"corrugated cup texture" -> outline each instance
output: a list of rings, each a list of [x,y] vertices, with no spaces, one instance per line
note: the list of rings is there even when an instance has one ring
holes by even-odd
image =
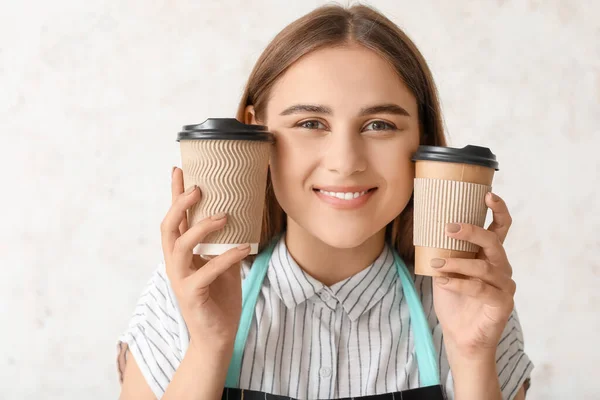
[[[487,208],[485,201],[486,194],[491,191],[491,186],[458,181],[423,178],[415,178],[414,193],[414,245],[419,246],[470,252],[479,252],[479,246],[463,241],[448,237],[445,233],[445,227],[447,223],[466,223],[483,227],[486,218]]]
[[[202,200],[188,211],[188,221],[191,226],[204,218],[223,212],[228,213],[228,222],[222,230],[209,234],[202,243],[229,244],[258,243],[260,239],[261,227],[265,197],[267,171],[271,144],[267,142],[238,140],[182,140],[180,144],[184,177],[184,184],[186,189],[195,184],[202,190]]]

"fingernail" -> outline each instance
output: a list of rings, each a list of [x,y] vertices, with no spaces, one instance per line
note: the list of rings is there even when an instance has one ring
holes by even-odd
[[[237,249],[244,251],[242,250],[248,250],[250,248],[250,244],[248,243],[244,244],[243,244],[237,247]]]
[[[457,233],[461,230],[461,226],[460,224],[450,223],[451,224],[447,224],[446,227],[447,232],[452,233]]]
[[[197,187],[196,185],[193,185],[184,192],[185,195],[189,195],[193,193]]]
[[[493,193],[491,193],[491,195],[492,201],[497,202],[500,200],[498,196]]]
[[[435,258],[430,261],[430,266],[434,268],[439,268],[445,265],[446,264],[446,260],[437,258]]]
[[[437,277],[436,279],[436,283],[443,284],[445,284],[449,282],[449,278],[445,277]]]
[[[227,214],[225,212],[221,212],[221,213],[216,214],[210,217],[211,219],[211,220],[215,221],[220,220],[226,217]]]
[[[172,178],[176,168],[175,165],[173,168],[172,166],[171,178]]]

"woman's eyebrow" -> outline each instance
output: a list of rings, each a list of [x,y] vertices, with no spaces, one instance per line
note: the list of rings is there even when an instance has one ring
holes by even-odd
[[[359,116],[365,116],[375,114],[390,114],[401,115],[410,117],[410,114],[402,107],[396,104],[388,103],[389,104],[384,104],[372,106],[361,109]]]
[[[396,104],[388,103],[362,108],[359,113],[359,116],[365,116],[375,114],[390,114],[401,115],[410,117],[410,114],[402,107]],[[285,116],[300,113],[312,113],[332,115],[333,113],[331,108],[323,105],[305,104],[296,104],[287,108],[280,113],[280,116]]]
[[[301,104],[297,104],[289,107],[284,110],[280,113],[280,116],[284,116],[293,114],[306,112],[310,113],[327,114],[331,115],[333,111],[329,107],[321,105]]]

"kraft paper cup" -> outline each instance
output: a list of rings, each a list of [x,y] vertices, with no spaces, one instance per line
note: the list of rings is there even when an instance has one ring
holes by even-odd
[[[475,258],[480,247],[471,243],[448,237],[445,233],[445,226],[449,223],[466,223],[484,227],[488,207],[485,203],[485,195],[491,191],[494,174],[498,167],[496,157],[488,148],[470,145],[460,149],[432,146],[420,146],[412,159],[416,164],[416,172],[414,184],[414,218],[413,243],[415,247],[415,273],[419,275],[436,276],[443,275],[429,265],[432,258]]]
[[[265,126],[243,124],[235,119],[221,119],[211,118],[198,125],[187,125],[178,135],[177,139],[180,143],[182,166],[185,189],[197,184],[203,194],[201,200],[190,209],[187,216],[189,227],[203,219],[222,212],[227,213],[228,221],[224,228],[209,235],[195,247],[194,254],[205,256],[215,256],[244,243],[251,243],[251,254],[257,254],[260,239],[269,159],[273,136]]]

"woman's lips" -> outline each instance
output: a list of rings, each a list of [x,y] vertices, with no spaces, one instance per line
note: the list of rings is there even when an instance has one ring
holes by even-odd
[[[362,207],[370,199],[377,188],[373,188],[360,192],[345,192],[346,194],[343,199],[335,196],[333,192],[329,192],[321,189],[313,189],[313,191],[317,196],[321,200],[332,207],[338,209],[356,209]],[[351,193],[353,198],[349,198]],[[358,197],[355,197],[357,193],[359,194]],[[336,192],[340,194],[344,192]]]

